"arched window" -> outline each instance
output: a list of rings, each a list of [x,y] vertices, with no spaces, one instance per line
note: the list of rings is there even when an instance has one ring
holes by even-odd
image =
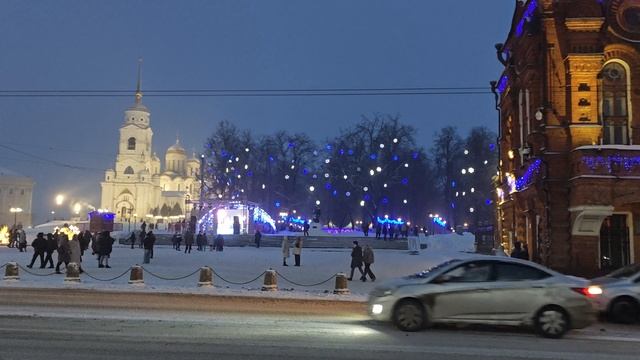
[[[128,144],[127,149],[130,150],[135,150],[136,144],[136,139],[133,137],[132,137],[128,139]]]
[[[135,174],[134,173],[133,167],[129,166],[124,170],[124,174],[131,175]]]
[[[609,62],[603,69],[601,73],[602,79],[602,107],[601,111],[603,119],[603,140],[604,144],[629,144],[628,124],[629,122],[628,101],[628,78],[626,69],[621,63],[615,62]]]

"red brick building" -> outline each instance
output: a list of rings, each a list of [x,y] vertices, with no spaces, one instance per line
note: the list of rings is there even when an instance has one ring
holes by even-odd
[[[640,260],[640,87],[634,85],[640,77],[640,0],[518,0],[511,27],[505,43],[496,45],[498,60],[506,67],[499,80],[492,83],[500,116],[499,137],[500,162],[497,185],[498,200],[496,242],[510,248],[515,241],[525,242],[534,260],[564,272],[588,276],[608,271]]]

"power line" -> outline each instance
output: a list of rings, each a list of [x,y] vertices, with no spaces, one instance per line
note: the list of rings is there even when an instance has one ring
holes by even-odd
[[[98,171],[102,172],[105,170],[95,168],[85,167],[72,165],[60,162],[55,160],[49,159],[36,155],[5,145],[0,144],[0,147],[29,157],[37,160],[41,161],[57,166],[75,170],[92,171]]]

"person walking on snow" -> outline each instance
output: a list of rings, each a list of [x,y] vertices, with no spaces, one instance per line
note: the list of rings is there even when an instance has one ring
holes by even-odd
[[[58,239],[58,245],[57,249],[58,255],[58,260],[55,269],[56,274],[61,274],[60,269],[60,265],[64,263],[66,267],[70,261],[70,253],[71,251],[69,245],[69,241],[67,235],[63,233],[58,233],[57,237]]]
[[[351,255],[352,260],[351,261],[351,270],[350,277],[347,279],[350,281],[353,279],[354,271],[357,267],[361,274],[361,280],[364,279],[366,280],[363,270],[362,271],[363,257],[362,248],[358,245],[358,241],[353,241],[354,246]]]
[[[35,261],[37,257],[40,257],[40,264],[41,262],[40,268],[45,268],[44,258],[44,254],[46,250],[47,246],[46,239],[44,238],[44,234],[41,232],[37,234],[36,240],[35,238],[31,245],[34,249],[34,254],[30,263],[27,267],[32,268]]]
[[[262,235],[260,231],[257,229],[254,236],[254,241],[256,245],[256,248],[260,248],[260,244]]]
[[[47,234],[46,243],[47,244],[46,251],[46,256],[44,262],[45,266],[48,264],[50,264],[49,268],[54,268],[54,266],[52,256],[54,251],[56,251],[57,247],[57,242],[54,237],[53,234],[49,233]]]
[[[293,266],[300,266],[301,254],[303,241],[299,236],[296,241],[295,241],[293,253],[294,253],[295,265]]]
[[[282,242],[281,246],[282,250],[283,262],[283,266],[288,266],[286,262],[287,258],[289,258],[290,254],[290,245],[287,236],[284,236]]]
[[[135,232],[132,231],[130,235],[129,240],[131,244],[131,249],[134,249],[135,241],[136,241],[136,237]]]
[[[185,245],[185,249],[184,253],[190,253],[192,249],[192,245],[194,241],[194,237],[192,232],[189,230],[187,230],[184,235]]]
[[[144,258],[143,263],[145,264],[149,264],[152,257],[151,255],[153,250],[153,248],[155,241],[155,236],[152,231],[149,231],[146,235],[144,239]]]
[[[371,266],[374,262],[374,254],[373,250],[369,244],[367,244],[364,249],[363,251],[364,273],[364,274],[361,280],[366,282],[366,277],[368,274],[371,280],[371,281],[375,281],[376,277],[372,271]]]
[[[113,248],[113,244],[115,240],[111,237],[108,231],[104,231],[99,235],[98,240],[99,268],[110,268],[108,261]]]

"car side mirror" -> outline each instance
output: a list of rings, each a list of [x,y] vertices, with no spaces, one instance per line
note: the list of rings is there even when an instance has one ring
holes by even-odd
[[[437,284],[442,284],[451,281],[452,277],[448,275],[440,275],[433,280],[432,283]]]

